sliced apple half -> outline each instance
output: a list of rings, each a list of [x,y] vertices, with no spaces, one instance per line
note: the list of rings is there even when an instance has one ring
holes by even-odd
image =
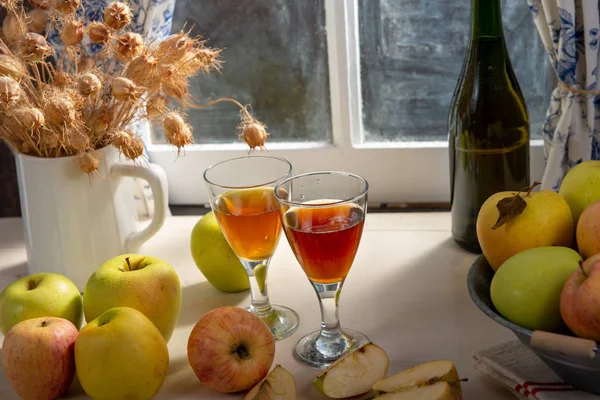
[[[402,391],[386,393],[377,396],[373,399],[382,400],[461,400],[461,394],[456,392],[452,385],[445,381],[439,381],[430,385],[415,387]]]
[[[296,383],[292,374],[280,365],[276,365],[267,376],[252,388],[242,400],[296,400]]]
[[[313,380],[313,385],[322,393],[331,398],[344,398],[359,395],[370,391],[373,384],[382,378],[387,374],[389,363],[389,359],[385,351],[380,347],[372,343],[369,343],[349,353],[335,362]]]
[[[457,371],[453,362],[446,360],[437,360],[418,365],[406,370],[400,372],[394,375],[384,378],[376,382],[372,387],[374,391],[378,393],[383,392],[392,392],[401,391],[410,388],[421,386],[431,385],[439,381],[445,381],[456,387],[460,390],[460,381]]]

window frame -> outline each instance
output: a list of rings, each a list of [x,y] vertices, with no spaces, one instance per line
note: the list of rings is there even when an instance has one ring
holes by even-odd
[[[265,154],[287,158],[293,164],[293,174],[319,170],[341,170],[358,174],[366,178],[370,184],[369,203],[421,204],[426,203],[448,203],[450,198],[448,149],[446,141],[406,141],[361,143],[362,123],[358,17],[358,0],[325,0],[326,27],[330,81],[330,93],[332,120],[332,142],[286,142],[276,143],[267,141]],[[150,160],[164,169],[167,175],[169,187],[169,203],[173,205],[208,205],[208,194],[203,179],[203,171],[211,165],[226,159],[246,155],[249,149],[244,143],[191,145],[185,148],[179,157],[172,146],[164,144],[152,144],[149,132],[145,139]],[[531,141],[531,178],[539,181],[542,177],[544,165],[543,143],[541,139]]]

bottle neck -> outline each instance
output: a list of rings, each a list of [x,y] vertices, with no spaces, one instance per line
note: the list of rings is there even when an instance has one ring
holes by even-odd
[[[501,9],[501,0],[471,0],[471,36],[473,40],[480,38],[503,38],[502,18]]]

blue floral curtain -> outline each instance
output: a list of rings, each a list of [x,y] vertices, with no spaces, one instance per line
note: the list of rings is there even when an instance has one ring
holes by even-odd
[[[528,0],[529,7],[533,15],[536,26],[556,73],[559,83],[552,93],[543,129],[543,135],[546,165],[542,181],[542,189],[558,190],[563,179],[569,169],[581,162],[592,159],[600,159],[600,132],[595,122],[600,118],[600,94],[597,79],[599,27],[599,6],[597,0]]]

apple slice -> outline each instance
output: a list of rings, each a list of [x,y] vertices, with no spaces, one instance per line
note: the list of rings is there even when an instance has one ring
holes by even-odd
[[[377,396],[373,399],[384,400],[459,400],[462,398],[460,392],[456,392],[452,385],[445,381],[439,381],[430,385],[415,387],[401,391],[386,393]]]
[[[296,400],[296,383],[292,374],[280,365],[276,365],[274,369],[262,380],[251,389],[242,400]]]
[[[382,378],[387,374],[389,363],[389,359],[385,351],[380,347],[372,343],[369,343],[349,353],[335,362],[313,380],[313,385],[322,393],[331,398],[344,398],[362,394],[370,391],[373,384]]]
[[[374,391],[378,393],[385,392],[391,392],[402,391],[411,388],[421,386],[431,385],[439,381],[445,381],[449,383],[460,391],[460,380],[456,369],[452,361],[444,360],[437,360],[418,365],[378,381],[372,387]]]

